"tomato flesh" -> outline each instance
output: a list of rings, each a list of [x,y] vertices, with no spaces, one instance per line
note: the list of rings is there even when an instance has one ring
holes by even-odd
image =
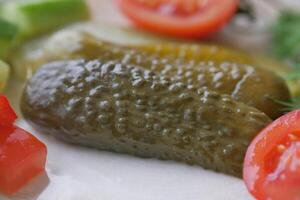
[[[207,37],[221,29],[231,18],[234,14],[238,5],[239,0],[206,0],[208,1],[200,0],[156,0],[118,0],[119,7],[127,17],[131,19],[137,26],[153,32],[160,33],[170,36],[189,38],[198,38]]]
[[[20,128],[15,126],[10,126],[6,127],[0,127],[0,138],[0,191],[6,194],[11,194],[17,191],[22,187],[29,181],[43,171],[45,166],[47,150],[45,145],[32,135]]]
[[[8,126],[12,125],[17,118],[17,116],[13,109],[11,107],[9,103],[9,102],[5,96],[1,95],[0,96],[0,126]]]
[[[16,114],[10,105],[6,97],[0,94],[0,190],[1,192],[9,195],[14,193],[17,191],[33,178],[43,171],[44,171],[46,159],[47,150],[45,145],[32,135],[24,130],[18,127],[13,125],[14,121],[18,118]]]
[[[151,0],[153,1],[145,0],[139,0],[135,2],[138,3],[136,4],[146,9],[151,10],[162,15],[170,15],[177,16],[181,17],[190,16],[210,6],[215,1],[195,0],[174,0],[170,1],[158,0]]]
[[[276,120],[257,135],[250,145],[247,151],[244,163],[244,169],[243,174],[244,180],[248,189],[253,196],[260,200],[265,200],[269,199],[276,200],[300,200],[300,110],[298,110],[287,114]]]
[[[267,177],[265,196],[270,197],[275,200],[293,200],[300,199],[300,174],[299,176],[300,170],[300,142],[296,142],[291,144],[291,146],[285,151],[281,157],[278,165],[275,171]]]

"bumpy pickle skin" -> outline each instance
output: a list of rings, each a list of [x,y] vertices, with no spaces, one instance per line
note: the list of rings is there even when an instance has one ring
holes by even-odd
[[[225,62],[232,62],[240,64],[253,65],[257,65],[256,61],[253,57],[249,56],[245,53],[237,51],[233,49],[217,45],[207,44],[188,44],[166,43],[147,43],[145,44],[129,45],[133,48],[137,48],[152,54],[157,54],[161,56],[167,56],[171,55],[174,57],[178,57],[187,61],[201,62],[202,61],[213,61],[220,64]]]
[[[47,43],[44,52],[36,63],[41,63],[51,61],[58,59],[77,58],[99,59],[108,61],[112,60],[126,64],[134,64],[172,78],[187,84],[191,84],[199,88],[204,86],[220,93],[231,95],[235,100],[243,102],[264,112],[269,116],[274,119],[283,114],[282,106],[274,101],[275,100],[286,102],[290,101],[290,93],[285,81],[270,71],[257,67],[240,63],[252,63],[251,58],[241,53],[244,57],[237,55],[215,46],[204,46],[202,50],[200,46],[179,45],[174,47],[170,44],[162,45],[145,45],[138,48],[131,48],[101,41],[87,34],[76,34],[72,32],[62,37],[55,37]],[[197,51],[200,56],[197,57]],[[141,50],[142,47],[145,51]]]
[[[166,77],[138,67],[119,64],[112,62],[102,63],[97,60],[90,61],[78,60],[60,61],[47,64],[40,68],[28,83],[24,91],[21,103],[21,109],[26,120],[43,133],[53,134],[57,137],[71,143],[83,145],[100,149],[146,157],[180,161],[240,177],[244,155],[248,144],[259,131],[271,122],[270,118],[261,111],[234,100],[228,95],[222,95],[205,88],[197,89],[191,85],[187,85],[179,81],[171,80]]]

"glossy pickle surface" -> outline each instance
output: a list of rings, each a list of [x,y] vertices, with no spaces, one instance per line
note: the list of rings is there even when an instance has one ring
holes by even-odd
[[[21,108],[25,118],[36,128],[42,132],[52,134],[68,142],[79,144],[100,149],[130,154],[138,156],[181,161],[191,164],[196,164],[206,168],[237,176],[241,175],[242,165],[245,152],[249,143],[256,134],[272,120],[262,112],[256,109],[234,100],[231,96],[219,94],[206,88],[199,88],[191,84],[186,84],[177,80],[172,80],[167,77],[137,66],[120,64],[115,62],[102,62],[98,60],[86,61],[80,60],[52,62],[40,68],[28,83],[24,91]]]
[[[84,34],[72,34],[60,36],[60,35],[49,40],[41,56],[33,62],[37,65],[47,62],[60,59],[79,58],[97,59],[108,61],[115,61],[120,63],[137,65],[144,68],[187,84],[191,84],[198,88],[202,87],[206,87],[219,93],[228,94],[232,96],[235,100],[243,102],[250,106],[256,107],[264,112],[274,119],[283,114],[282,106],[274,101],[274,99],[280,101],[290,101],[290,95],[289,90],[284,80],[271,71],[258,67],[254,66],[255,61],[243,54],[239,54],[221,47],[204,45],[202,46],[196,45],[154,44],[127,47],[99,40],[90,35]]]

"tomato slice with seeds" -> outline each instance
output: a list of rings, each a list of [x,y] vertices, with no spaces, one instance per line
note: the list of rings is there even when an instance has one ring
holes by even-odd
[[[260,200],[266,200],[270,199],[275,200],[300,200],[300,110],[296,110],[283,116],[276,120],[257,135],[250,145],[247,151],[244,163],[243,177],[248,189],[253,196]]]
[[[171,36],[190,38],[196,38],[207,37],[221,29],[231,18],[234,14],[238,6],[239,0],[118,0],[118,4],[124,14],[134,22],[137,26],[153,32],[160,33]]]
[[[12,125],[17,118],[17,116],[13,109],[12,109],[8,100],[4,95],[0,95],[0,126],[8,126]]]

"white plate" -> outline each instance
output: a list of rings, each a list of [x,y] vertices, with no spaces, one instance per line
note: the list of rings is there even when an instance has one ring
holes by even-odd
[[[143,159],[130,156],[95,150],[82,147],[69,145],[61,142],[49,136],[36,132],[22,119],[19,119],[18,124],[31,132],[48,145],[48,157],[46,169],[46,173],[37,178],[13,197],[8,198],[0,195],[0,200],[242,200],[252,199],[246,190],[243,180],[205,170],[197,166],[190,166],[176,162],[166,161],[161,161],[154,159]],[[113,24],[119,24],[123,25],[127,23],[113,8],[110,0],[90,0],[93,4],[94,13],[98,13],[96,17],[99,21],[109,21]],[[21,86],[15,82],[10,84],[10,87],[7,92],[17,111]],[[122,37],[118,32],[116,36],[111,36],[109,32],[105,32],[102,36],[116,37],[117,38]]]
[[[241,199],[245,200],[250,199],[242,181],[236,178],[204,170],[197,166],[189,166],[175,162],[161,161],[153,159],[142,159],[129,156],[95,150],[68,145],[54,139],[54,138],[45,136],[31,130],[29,126],[21,120],[20,125],[33,133],[46,143],[48,148],[47,175],[43,174],[32,183],[10,200],[170,200],[236,200]]]

